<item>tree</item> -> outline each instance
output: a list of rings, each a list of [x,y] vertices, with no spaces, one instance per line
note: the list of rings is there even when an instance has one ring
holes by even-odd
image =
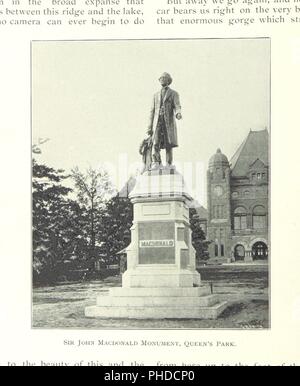
[[[192,243],[196,251],[196,256],[197,260],[208,260],[209,256],[208,249],[210,242],[206,240],[206,237],[201,227],[200,219],[199,218],[195,209],[194,208],[190,208],[190,222],[192,233]]]
[[[98,171],[90,168],[84,173],[80,171],[78,167],[72,170],[72,178],[75,184],[75,192],[76,190],[79,204],[82,210],[86,212],[86,234],[89,246],[89,259],[95,259],[96,251],[96,235],[101,232],[101,227],[102,217],[108,201],[114,191],[108,173],[102,169]]]
[[[70,203],[68,199],[68,195],[71,190],[61,184],[67,177],[62,170],[56,170],[45,165],[40,164],[33,158],[33,182],[32,191],[33,231],[33,268],[34,278],[41,276],[48,277],[49,281],[59,260],[64,258],[66,251],[64,239],[71,228],[66,227],[65,223],[70,217]]]
[[[106,257],[106,264],[113,264],[117,263],[117,253],[121,251],[129,245],[131,240],[131,233],[130,229],[132,225],[133,217],[133,206],[129,199],[125,197],[120,197],[120,195],[115,195],[107,204],[105,214],[102,220],[102,230],[100,236],[103,243],[101,249]]]

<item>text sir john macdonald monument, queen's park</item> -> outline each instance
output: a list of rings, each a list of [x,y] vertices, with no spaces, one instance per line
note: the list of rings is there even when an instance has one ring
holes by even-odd
[[[178,172],[173,164],[173,150],[178,146],[177,125],[183,118],[179,93],[171,88],[172,78],[170,74],[164,73],[159,79],[161,86],[160,90],[154,95],[151,110],[146,136],[142,142],[140,150],[144,165],[143,171],[137,178],[136,184],[129,197],[134,207],[134,216],[131,231],[131,242],[127,249],[127,269],[122,278],[122,287],[110,289],[109,296],[98,296],[96,305],[85,308],[85,316],[95,318],[170,319],[216,319],[224,310],[227,306],[227,302],[220,302],[218,296],[211,294],[210,288],[202,285],[200,275],[196,269],[195,251],[192,245],[191,231],[189,219],[189,209],[192,199],[188,192],[182,175]],[[166,154],[166,165],[162,161],[162,149]]]

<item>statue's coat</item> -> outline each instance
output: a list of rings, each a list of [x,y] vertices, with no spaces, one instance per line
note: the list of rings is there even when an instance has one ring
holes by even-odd
[[[167,140],[168,144],[172,147],[178,147],[178,141],[176,119],[176,115],[180,113],[181,115],[181,108],[179,94],[174,90],[168,88],[162,104],[164,108],[164,118],[166,126],[167,134]],[[150,118],[149,127],[153,132],[153,142],[154,144],[158,142],[158,136],[157,130],[159,118],[159,114],[161,106],[161,100],[162,96],[160,91],[154,95],[153,101],[150,114]]]

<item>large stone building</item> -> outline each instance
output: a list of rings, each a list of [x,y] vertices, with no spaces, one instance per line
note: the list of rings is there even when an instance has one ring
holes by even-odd
[[[268,228],[268,212],[269,202],[268,198],[269,168],[269,135],[267,130],[261,131],[251,131],[229,163],[226,156],[219,150],[210,160],[207,176],[208,194],[208,208],[207,239],[212,241],[209,251],[210,258],[222,261],[241,261],[248,262],[256,260],[267,260],[269,253]]]

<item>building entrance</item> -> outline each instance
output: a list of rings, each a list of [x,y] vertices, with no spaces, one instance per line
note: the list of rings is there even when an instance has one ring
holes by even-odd
[[[244,261],[245,259],[245,249],[243,245],[237,245],[235,248],[234,253],[235,261]]]
[[[254,244],[252,250],[252,254],[253,260],[267,260],[268,258],[268,246],[263,242],[258,242]]]

